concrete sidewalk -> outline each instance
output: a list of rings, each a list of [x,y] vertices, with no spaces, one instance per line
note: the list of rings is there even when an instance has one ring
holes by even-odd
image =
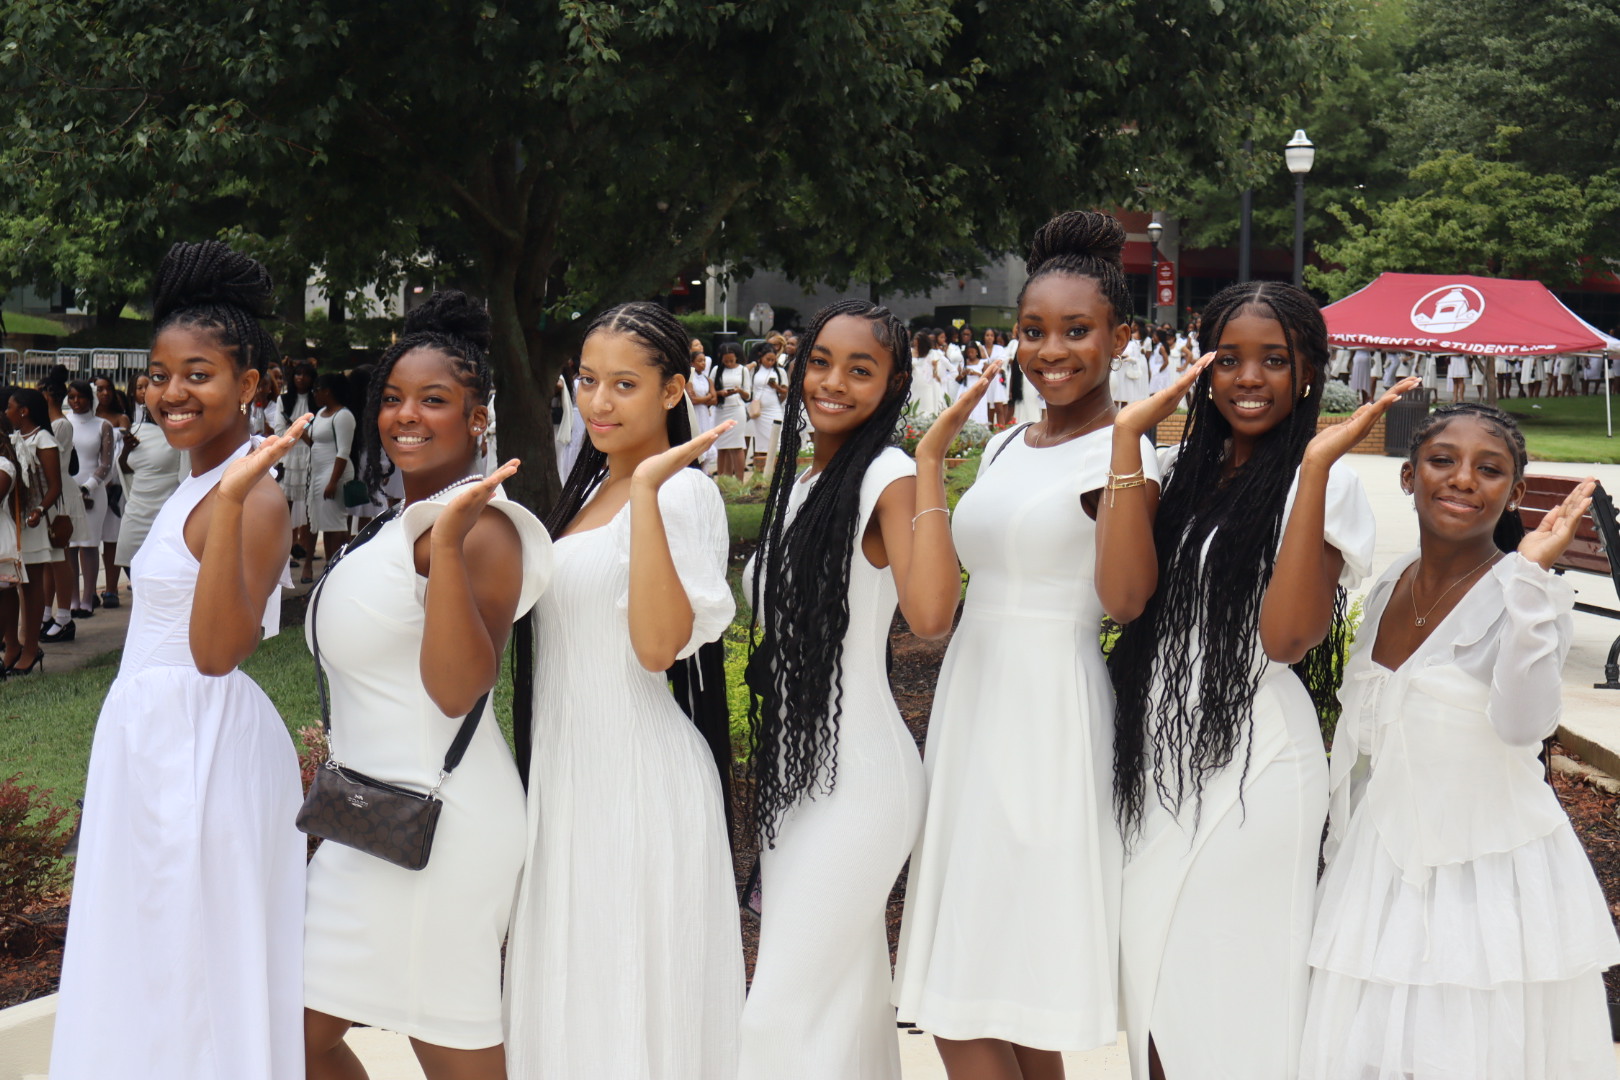
[[[1577,611],[1573,614],[1575,637],[1564,671],[1560,740],[1571,750],[1610,775],[1620,776],[1620,691],[1595,689],[1594,684],[1603,680],[1603,667],[1610,645],[1620,633],[1620,620]],[[1349,455],[1344,459],[1362,479],[1378,523],[1373,576],[1358,591],[1363,594],[1395,559],[1417,546],[1418,529],[1410,498],[1399,489],[1400,458]],[[1597,478],[1611,495],[1620,496],[1620,465],[1549,462],[1531,462],[1528,471],[1534,474]],[[1566,576],[1581,601],[1620,610],[1620,600],[1611,581],[1591,574],[1573,573]]]

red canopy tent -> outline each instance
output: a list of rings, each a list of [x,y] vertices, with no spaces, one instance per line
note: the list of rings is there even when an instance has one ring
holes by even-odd
[[[1331,344],[1430,353],[1518,356],[1614,351],[1620,343],[1595,329],[1571,311],[1541,282],[1458,275],[1383,273],[1367,286],[1323,309]]]
[[[1612,341],[1577,317],[1541,282],[1456,275],[1384,273],[1359,291],[1323,309],[1331,342],[1336,345],[1442,353],[1515,356],[1604,351]]]

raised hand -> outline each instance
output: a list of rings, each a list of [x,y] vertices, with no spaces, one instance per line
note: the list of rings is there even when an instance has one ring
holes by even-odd
[[[1576,486],[1561,504],[1545,514],[1536,529],[1526,534],[1518,546],[1518,553],[1549,571],[1571,542],[1582,518],[1590,506],[1596,483],[1595,478],[1589,477]]]
[[[960,432],[977,404],[986,394],[993,380],[1002,369],[1004,361],[998,360],[991,363],[979,377],[940,413],[919,442],[916,449],[916,458],[938,462],[943,460],[950,446]]]
[[[463,485],[447,503],[432,527],[432,541],[435,545],[442,544],[460,546],[501,485],[518,471],[521,462],[514,457],[488,476],[479,481]]]
[[[1407,376],[1380,397],[1359,407],[1347,421],[1327,427],[1316,434],[1307,446],[1302,463],[1323,467],[1331,465],[1363,440],[1370,431],[1377,418],[1385,412],[1405,393],[1421,384],[1421,378]]]
[[[1202,371],[1213,361],[1214,352],[1204,354],[1197,362],[1183,369],[1170,385],[1144,399],[1131,403],[1117,413],[1114,426],[1139,437],[1147,434],[1150,430],[1173,414],[1187,394]]]
[[[298,441],[307,425],[313,420],[313,414],[306,413],[292,424],[284,435],[264,439],[260,445],[230,465],[223,475],[216,490],[218,498],[237,503],[243,503],[254,488]]]
[[[687,442],[644,460],[636,467],[632,479],[633,486],[647,486],[657,489],[672,476],[696,460],[721,436],[737,425],[735,420],[727,420]]]

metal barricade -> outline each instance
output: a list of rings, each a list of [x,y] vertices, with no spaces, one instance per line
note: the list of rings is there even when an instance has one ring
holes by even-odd
[[[80,348],[58,349],[56,353],[56,363],[66,369],[70,378],[89,379],[92,375],[92,358],[96,350]]]
[[[21,364],[15,379],[16,384],[29,387],[35,387],[43,380],[50,370],[57,362],[57,355],[55,351],[41,350],[26,350],[23,354]]]
[[[0,349],[0,385],[16,385],[22,362],[22,355],[18,350],[8,349]]]

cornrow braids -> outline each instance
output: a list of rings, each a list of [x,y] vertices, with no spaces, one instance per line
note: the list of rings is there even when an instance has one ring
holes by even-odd
[[[1279,425],[1258,439],[1248,462],[1225,476],[1231,427],[1208,396],[1210,372],[1201,374],[1190,395],[1189,418],[1178,456],[1168,476],[1154,526],[1159,585],[1140,617],[1125,626],[1107,661],[1117,697],[1114,768],[1115,816],[1128,839],[1141,827],[1149,773],[1156,796],[1177,813],[1188,799],[1200,802],[1204,783],[1241,754],[1245,778],[1252,749],[1252,706],[1265,666],[1256,649],[1260,605],[1273,571],[1286,502],[1307,444],[1314,434],[1328,356],[1325,322],[1311,297],[1287,285],[1260,281],[1226,288],[1212,300],[1205,314],[1211,347],[1218,344],[1230,319],[1249,312],[1275,319],[1283,329],[1290,358],[1304,359],[1311,393],[1302,399],[1296,376],[1290,376],[1295,408]],[[1338,589],[1328,637],[1295,666],[1319,711],[1330,704],[1342,677],[1342,646],[1345,638],[1344,589]]]
[[[418,348],[439,351],[448,361],[453,375],[466,391],[465,412],[469,416],[474,408],[487,402],[493,389],[493,373],[487,354],[491,341],[491,318],[481,305],[459,290],[439,290],[406,316],[403,335],[382,355],[369,373],[364,399],[362,420],[358,426],[362,478],[373,495],[378,493],[394,468],[384,455],[378,423],[383,392],[393,368],[402,357]]]
[[[1026,262],[1027,278],[1018,295],[1017,304],[1021,307],[1029,285],[1040,277],[1055,273],[1091,278],[1112,307],[1115,324],[1128,321],[1132,312],[1130,292],[1124,273],[1122,255],[1128,235],[1117,220],[1108,214],[1090,211],[1069,211],[1051,219],[1035,233]]]
[[[1528,459],[1527,446],[1522,432],[1512,415],[1497,407],[1479,402],[1462,402],[1439,406],[1418,425],[1409,448],[1408,463],[1416,467],[1423,444],[1440,434],[1457,418],[1471,418],[1478,421],[1504,442],[1514,463],[1513,483],[1523,479]],[[1506,552],[1516,551],[1526,532],[1520,513],[1514,509],[1504,509],[1493,533],[1493,540],[1499,550]]]
[[[837,778],[837,749],[842,700],[841,659],[849,618],[850,569],[859,538],[861,486],[872,460],[897,441],[897,432],[910,391],[912,374],[905,325],[888,310],[864,300],[849,299],[822,308],[798,342],[783,416],[776,468],[761,525],[753,581],[748,584],[754,613],[746,671],[754,780],[753,823],[772,848],[781,817],[804,796],[832,792]],[[876,344],[891,355],[892,371],[889,389],[876,411],[836,452],[789,521],[805,409],[803,387],[811,353],[826,324],[843,315],[868,320]]]
[[[716,761],[730,836],[731,813],[731,751],[729,714],[725,689],[723,640],[702,645],[697,652],[668,670],[674,696],[707,743]],[[583,341],[599,333],[623,333],[644,346],[665,381],[677,375],[691,380],[689,337],[675,316],[658,304],[632,301],[607,310],[588,326]],[[534,624],[532,615],[517,624],[515,638],[514,732],[520,773],[526,785],[532,745],[532,675]],[[581,450],[558,499],[543,520],[551,536],[558,536],[580,511],[606,475],[606,456],[588,441]],[[693,438],[686,408],[673,408],[666,411],[667,434],[673,447]]]
[[[296,386],[298,375],[307,374],[311,381],[310,396],[313,404],[312,395],[318,372],[316,365],[306,360],[291,362],[286,369],[286,387],[280,399],[283,415],[289,423],[297,418],[292,411],[296,408],[299,392]]]
[[[220,344],[231,353],[239,371],[254,370],[262,374],[267,363],[279,357],[279,348],[260,320],[271,318],[272,282],[267,270],[258,262],[217,241],[175,243],[159,266],[154,287],[154,338],[172,325],[214,330]]]

